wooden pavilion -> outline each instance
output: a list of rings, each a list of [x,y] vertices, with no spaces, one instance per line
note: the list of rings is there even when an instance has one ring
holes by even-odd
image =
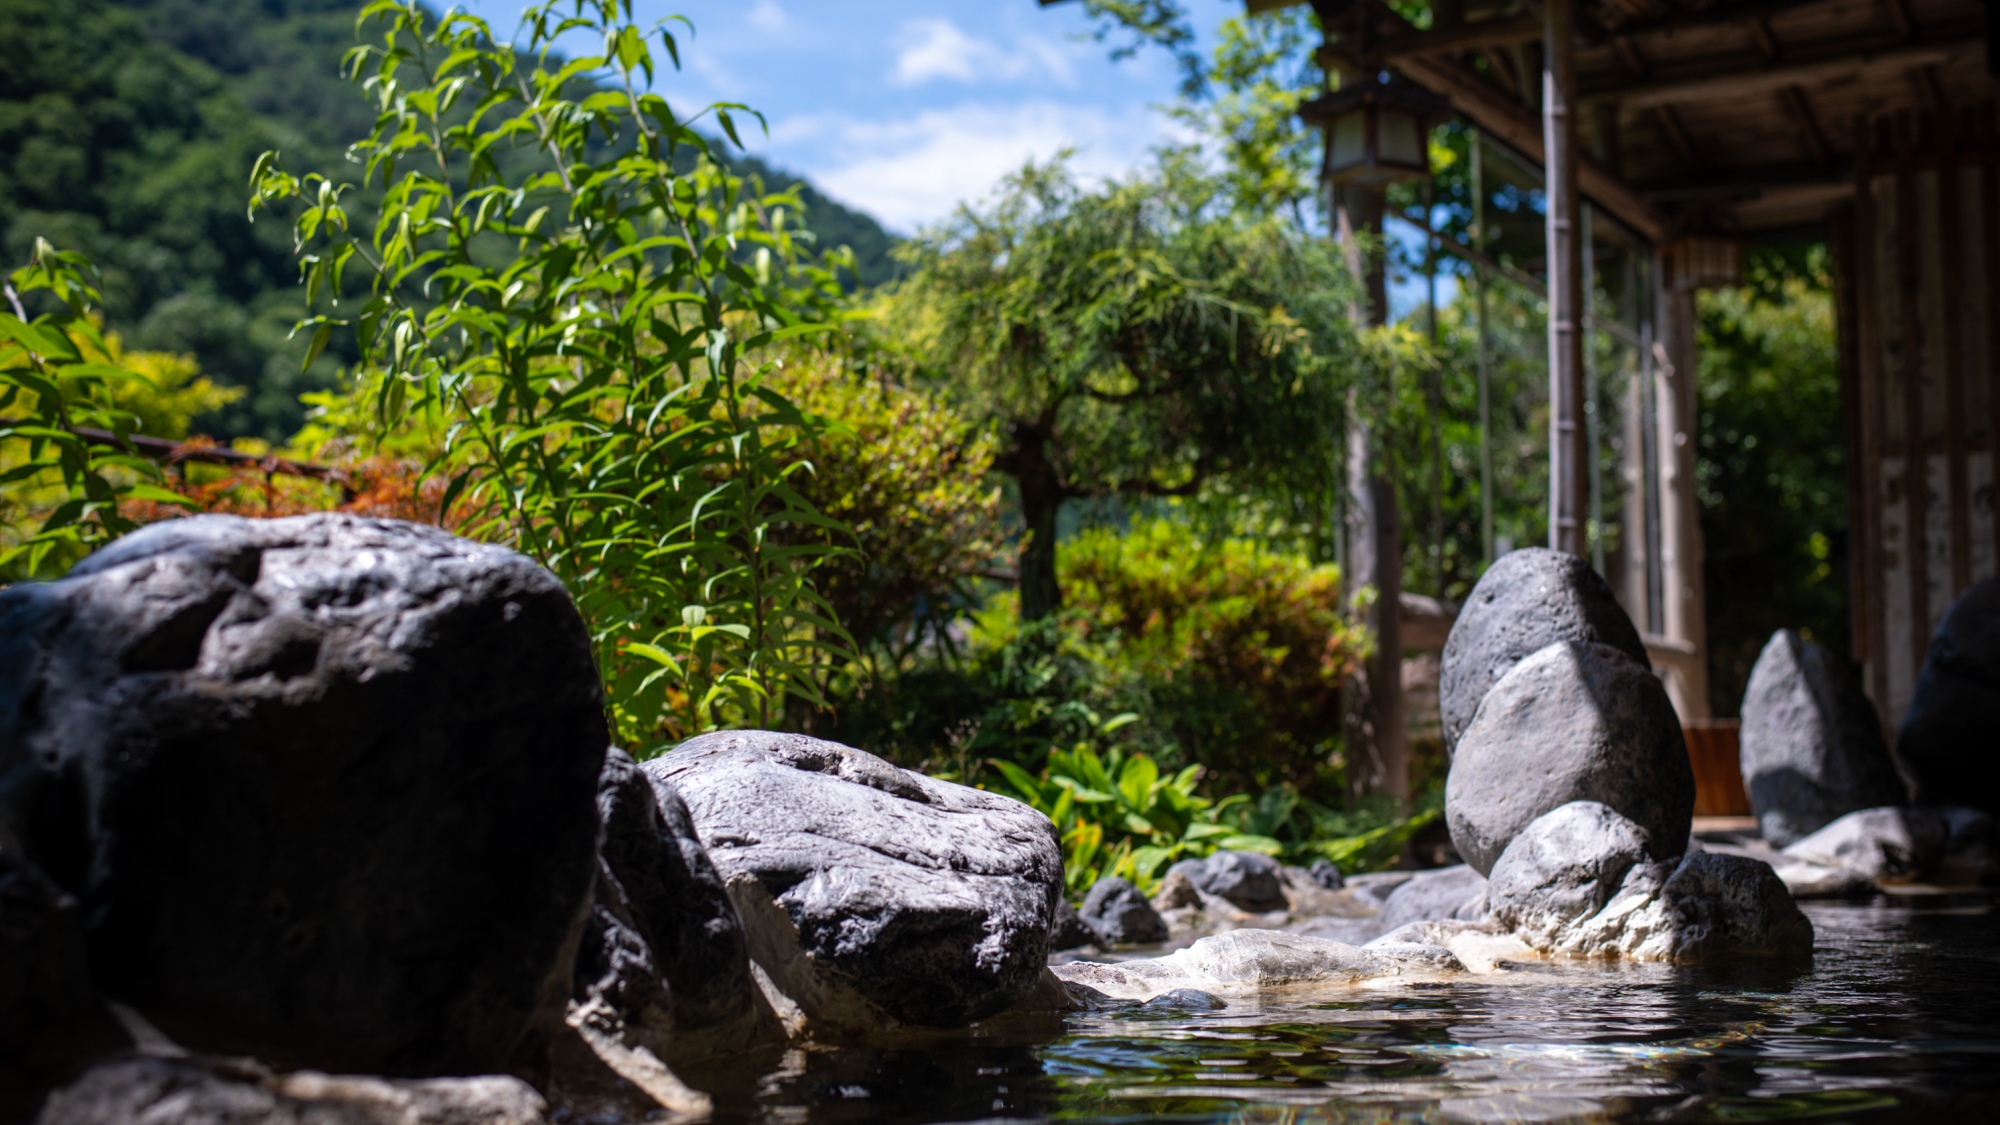
[[[1446,99],[1457,114],[1542,169],[1545,187],[1551,426],[1550,545],[1584,555],[1583,280],[1584,202],[1599,225],[1649,250],[1653,294],[1640,327],[1649,351],[1647,439],[1624,442],[1634,526],[1644,526],[1611,577],[1643,631],[1685,720],[1707,718],[1701,537],[1695,500],[1695,291],[1739,282],[1743,247],[1755,239],[1822,234],[1833,248],[1849,481],[1854,653],[1885,722],[1893,727],[1908,703],[1933,625],[1968,584],[1996,573],[1995,452],[2000,445],[2000,152],[1993,99],[2000,90],[2000,17],[1976,0],[1432,0],[1424,28],[1382,0],[1311,0],[1327,36],[1320,58],[1342,86],[1392,73]],[[1359,703],[1370,711],[1378,789],[1403,791],[1396,615],[1377,620],[1385,651]],[[1394,586],[1398,561],[1394,512],[1382,513],[1364,463],[1350,482],[1352,570]],[[1333,195],[1341,229],[1380,229],[1381,189],[1345,183]],[[1253,12],[1304,0],[1247,0]],[[1374,280],[1378,317],[1383,305],[1379,265]]]

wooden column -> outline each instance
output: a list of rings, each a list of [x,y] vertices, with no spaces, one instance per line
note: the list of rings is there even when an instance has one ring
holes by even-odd
[[[1572,108],[1574,81],[1575,0],[1544,0],[1543,124],[1546,165],[1546,235],[1548,262],[1548,341],[1551,413],[1549,546],[1584,557],[1588,552],[1584,503],[1587,485],[1584,422],[1584,377],[1582,329],[1582,251],[1578,218],[1576,128]]]
[[[1661,348],[1655,354],[1657,439],[1660,491],[1661,624],[1668,645],[1657,653],[1655,662],[1663,668],[1667,689],[1682,722],[1710,718],[1706,656],[1703,548],[1695,486],[1697,394],[1696,289],[1674,278],[1664,262],[1658,272],[1663,282],[1658,303]]]
[[[1354,797],[1385,796],[1407,801],[1410,793],[1401,682],[1400,599],[1401,540],[1394,486],[1380,472],[1373,405],[1357,389],[1348,399],[1345,492],[1346,508],[1344,582],[1357,618],[1376,638],[1376,653],[1343,689],[1344,745],[1349,793]],[[1373,325],[1386,323],[1388,313],[1385,263],[1380,249],[1385,198],[1382,189],[1345,186],[1335,189],[1337,233],[1346,245],[1349,269],[1362,279],[1368,307],[1356,310],[1358,321]],[[1372,602],[1357,597],[1365,587],[1373,590]]]

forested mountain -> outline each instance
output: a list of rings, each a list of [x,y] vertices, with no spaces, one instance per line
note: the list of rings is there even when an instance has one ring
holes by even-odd
[[[259,152],[276,148],[293,171],[341,169],[344,145],[366,132],[374,117],[361,91],[338,75],[341,56],[355,41],[355,0],[0,0],[0,262],[10,269],[26,261],[37,236],[88,253],[105,272],[107,315],[133,348],[192,352],[216,381],[250,388],[248,395],[198,426],[221,436],[285,437],[299,424],[301,391],[331,383],[344,359],[336,346],[301,375],[302,342],[286,339],[303,308],[287,224],[267,218],[252,225],[246,214],[248,172]],[[862,285],[876,284],[892,275],[891,238],[874,220],[823,198],[808,185],[802,189],[810,225],[824,245],[853,247]],[[748,157],[736,165],[776,188],[796,179]]]

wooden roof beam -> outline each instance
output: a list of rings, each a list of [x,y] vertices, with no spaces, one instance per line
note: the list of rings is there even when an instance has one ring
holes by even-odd
[[[1815,51],[1813,58],[1791,57],[1785,61],[1752,69],[1737,65],[1716,65],[1696,73],[1653,80],[1604,86],[1585,92],[1585,98],[1613,98],[1629,109],[1643,109],[1680,103],[1737,99],[1777,93],[1791,86],[1808,87],[1828,81],[1874,72],[1902,73],[1934,65],[1945,65],[1984,51],[1983,36],[1966,27],[1923,44],[1883,47],[1879,39],[1872,44],[1844,44]]]
[[[1461,114],[1511,147],[1545,166],[1541,116],[1504,97],[1477,75],[1448,60],[1427,57],[1411,59],[1398,66],[1405,75],[1448,99]],[[1579,157],[1577,161],[1578,183],[1582,194],[1652,243],[1665,242],[1670,224],[1628,184],[1597,162]]]

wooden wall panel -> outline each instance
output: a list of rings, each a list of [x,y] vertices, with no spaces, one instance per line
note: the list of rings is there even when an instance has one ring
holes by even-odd
[[[1930,634],[1950,603],[1971,583],[1994,575],[2000,558],[2000,522],[1995,515],[1995,452],[2000,443],[2000,182],[1992,107],[1943,117],[1903,113],[1854,126],[1874,142],[1857,155],[1855,205],[1845,244],[1840,314],[1855,321],[1842,329],[1846,400],[1860,415],[1849,428],[1849,455],[1860,462],[1849,477],[1860,498],[1851,504],[1856,618],[1856,655],[1865,661],[1869,690],[1892,728],[1910,701]]]

